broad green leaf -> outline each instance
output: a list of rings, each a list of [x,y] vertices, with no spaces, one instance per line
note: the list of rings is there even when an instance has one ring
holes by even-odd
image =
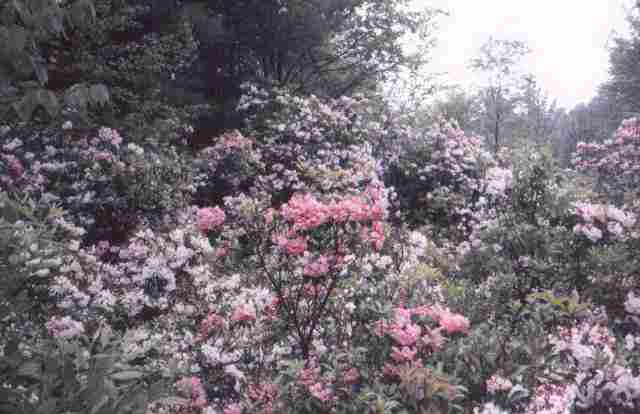
[[[88,92],[89,100],[89,105],[95,105],[100,106],[108,104],[110,100],[110,96],[108,88],[103,84],[95,84],[90,87]]]
[[[40,404],[35,412],[35,414],[56,414],[57,399],[51,398],[49,398]]]
[[[49,116],[53,118],[57,116],[60,110],[60,105],[58,100],[55,94],[49,90],[41,89],[36,92],[37,94],[37,100],[38,104],[42,106],[45,110]]]
[[[144,373],[140,371],[132,370],[126,370],[128,371],[123,371],[111,374],[111,378],[117,381],[130,381],[139,379],[144,377]]]
[[[36,361],[27,361],[20,365],[17,372],[18,376],[31,379],[37,380],[41,379],[42,375],[42,367],[40,363]]]
[[[95,6],[91,0],[77,0],[68,12],[67,18],[71,26],[78,29],[83,30],[87,28],[95,22],[96,14]]]

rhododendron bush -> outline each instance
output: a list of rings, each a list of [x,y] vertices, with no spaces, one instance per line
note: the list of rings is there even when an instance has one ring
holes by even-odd
[[[640,405],[640,308],[638,220],[632,206],[583,198],[548,156],[536,152],[490,155],[481,140],[442,120],[424,132],[401,124],[402,117],[381,109],[363,97],[333,99],[299,96],[284,89],[247,86],[237,108],[246,121],[246,127],[217,135],[197,151],[183,144],[133,143],[114,128],[52,127],[32,136],[11,130],[0,154],[0,222],[1,284],[2,334],[0,410],[49,412],[250,413],[353,413],[636,412]]]
[[[626,201],[633,203],[640,184],[640,130],[639,119],[631,118],[624,120],[612,137],[601,143],[592,143],[578,142],[573,161],[575,167],[579,170],[596,176],[598,183],[597,189],[618,202]]]

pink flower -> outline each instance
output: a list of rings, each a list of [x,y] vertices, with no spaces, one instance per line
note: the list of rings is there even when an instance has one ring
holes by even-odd
[[[413,324],[409,324],[403,327],[401,327],[396,325],[391,327],[389,330],[391,337],[399,344],[403,346],[410,346],[414,345],[421,334],[421,327],[417,325]]]
[[[322,383],[318,382],[309,387],[309,392],[316,398],[321,401],[325,402],[330,400],[331,396],[331,392],[330,390],[325,388]]]
[[[24,168],[18,158],[12,155],[3,155],[3,158],[8,165],[8,169],[11,176],[15,178],[21,177],[24,173]]]
[[[372,327],[372,333],[377,336],[380,337],[384,336],[384,334],[388,331],[388,327],[385,321],[381,320],[379,320],[374,323]]]
[[[255,315],[245,306],[247,305],[240,305],[235,309],[230,318],[233,321],[252,321],[256,319]]]
[[[283,218],[288,221],[293,223],[295,230],[307,230],[315,228],[327,222],[330,217],[328,208],[309,194],[304,195],[296,194],[286,204],[281,207],[281,213]]]
[[[190,399],[190,406],[196,408],[204,408],[207,404],[206,393],[200,379],[197,377],[183,377],[176,385],[181,392],[187,395]]]
[[[100,240],[98,244],[96,250],[96,254],[99,256],[103,256],[109,249],[110,248],[110,244],[108,240]]]
[[[353,384],[357,382],[360,376],[358,370],[355,368],[351,368],[345,372],[343,376],[344,382],[347,384]]]
[[[234,403],[229,405],[224,408],[223,414],[240,414],[242,413],[242,409],[241,405],[237,403]]]
[[[99,138],[110,143],[115,146],[119,146],[122,142],[122,138],[116,130],[109,128],[101,127],[98,132]]]
[[[422,341],[424,345],[430,346],[432,350],[437,351],[441,349],[446,339],[442,336],[441,332],[441,328],[431,330],[427,329],[424,336],[422,337]]]
[[[210,335],[212,331],[224,328],[225,323],[224,319],[220,316],[214,313],[210,313],[201,323],[199,329],[199,339],[204,340]]]
[[[225,134],[220,138],[222,147],[227,150],[236,149],[242,149],[246,147],[250,147],[254,144],[252,140],[243,136],[238,130],[234,130]]]
[[[403,348],[392,347],[392,351],[391,357],[396,363],[400,363],[412,361],[415,357],[418,351],[409,347],[401,347]]]
[[[427,316],[436,321],[440,318],[438,317],[439,313],[437,309],[438,308],[433,308],[432,306],[422,305],[411,309],[411,311],[414,315],[423,316],[421,317]]]
[[[220,258],[226,256],[228,252],[228,247],[224,246],[222,246],[216,248],[213,253],[216,258]]]
[[[54,337],[67,339],[76,337],[84,333],[84,327],[82,323],[74,320],[67,316],[66,317],[60,318],[55,317],[51,319],[46,323],[46,327],[49,334]]]
[[[94,154],[94,159],[97,161],[109,161],[109,162],[113,161],[113,154],[107,151],[99,151]]]
[[[462,315],[453,313],[447,310],[440,310],[440,317],[439,321],[440,325],[447,333],[452,334],[458,332],[466,333],[469,329],[470,325],[469,320]]]
[[[307,242],[305,237],[299,236],[292,239],[285,237],[287,236],[280,235],[274,237],[274,242],[289,255],[302,255],[307,249]]]
[[[411,324],[411,322],[412,310],[401,307],[397,307],[399,308],[395,308],[394,313],[395,319],[394,317],[394,322],[398,325],[402,326],[406,325]]]
[[[220,226],[224,223],[226,217],[224,211],[218,207],[211,208],[209,207],[207,208],[202,208],[198,209],[197,214],[197,226],[201,232],[206,232]]]
[[[491,394],[495,394],[496,392],[503,391],[509,391],[513,386],[511,381],[498,375],[494,374],[493,376],[489,378],[486,382],[487,391]]]
[[[271,208],[270,208],[266,210],[264,214],[265,223],[268,224],[272,224],[275,217],[277,213],[275,209]]]
[[[340,221],[336,218],[342,218],[346,213],[350,219],[354,221],[365,221],[371,218],[370,208],[366,202],[363,198],[354,196],[340,201],[339,205],[334,217],[336,221]]]
[[[305,265],[303,271],[304,275],[311,277],[318,277],[328,273],[330,269],[329,257],[322,255],[317,259]]]
[[[373,222],[370,230],[365,227],[362,228],[361,237],[363,241],[371,243],[375,251],[380,251],[384,243],[385,237],[383,225],[380,221]]]

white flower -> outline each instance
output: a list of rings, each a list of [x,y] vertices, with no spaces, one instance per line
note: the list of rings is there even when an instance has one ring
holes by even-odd
[[[626,213],[622,210],[617,208],[614,206],[608,206],[607,211],[607,216],[611,219],[617,221],[625,227],[630,227],[634,224],[636,219],[632,212]]]
[[[127,149],[132,152],[139,156],[142,156],[144,153],[144,149],[141,147],[133,143],[129,143],[127,146]]]
[[[593,242],[595,243],[596,242],[602,238],[602,231],[596,227],[592,225],[584,225],[586,226],[582,226],[581,230],[583,234]]]
[[[636,338],[632,335],[631,334],[627,334],[627,335],[625,338],[625,349],[630,352],[634,350],[635,346]]]
[[[502,409],[491,402],[489,402],[482,406],[481,409],[477,408],[474,409],[474,414],[508,414],[508,412],[503,410]]]
[[[627,297],[627,301],[625,303],[625,310],[629,313],[637,315],[640,315],[640,296],[635,296],[633,292],[629,292]]]
[[[65,130],[71,129],[73,126],[71,122],[72,121],[67,121],[62,124],[62,129]]]

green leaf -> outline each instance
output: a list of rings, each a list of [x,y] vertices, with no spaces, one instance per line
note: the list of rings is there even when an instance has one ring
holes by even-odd
[[[96,15],[95,6],[91,0],[78,0],[72,6],[67,15],[67,20],[72,27],[82,30],[84,30],[95,23]]]
[[[90,411],[90,414],[96,414],[104,407],[109,403],[110,397],[107,395],[103,395],[92,407]]]
[[[115,380],[116,381],[128,381],[137,380],[144,377],[144,373],[140,371],[132,370],[128,370],[126,371],[122,371],[115,373],[111,374],[111,378]]]
[[[108,88],[103,84],[95,84],[90,87],[88,93],[89,100],[89,104],[93,106],[102,106],[108,104],[110,100],[110,96]]]
[[[49,90],[41,89],[36,91],[38,104],[42,106],[45,110],[49,116],[53,118],[59,114],[60,108],[59,102],[55,94]]]
[[[22,53],[26,46],[28,37],[26,30],[18,25],[12,25],[8,27],[0,26],[0,57],[9,58],[14,57],[18,54]]]
[[[57,403],[57,399],[51,398],[49,398],[40,404],[35,412],[35,414],[54,414],[58,411],[56,411]]]
[[[28,93],[19,101],[12,104],[12,107],[15,111],[22,121],[30,121],[31,117],[37,106],[37,102],[34,94]]]
[[[40,380],[42,376],[42,369],[41,364],[37,361],[28,361],[19,366],[17,373],[19,377],[23,377],[29,379]]]
[[[17,337],[11,337],[7,342],[4,349],[4,354],[8,357],[12,356],[12,355],[18,351],[18,347],[20,342]]]

